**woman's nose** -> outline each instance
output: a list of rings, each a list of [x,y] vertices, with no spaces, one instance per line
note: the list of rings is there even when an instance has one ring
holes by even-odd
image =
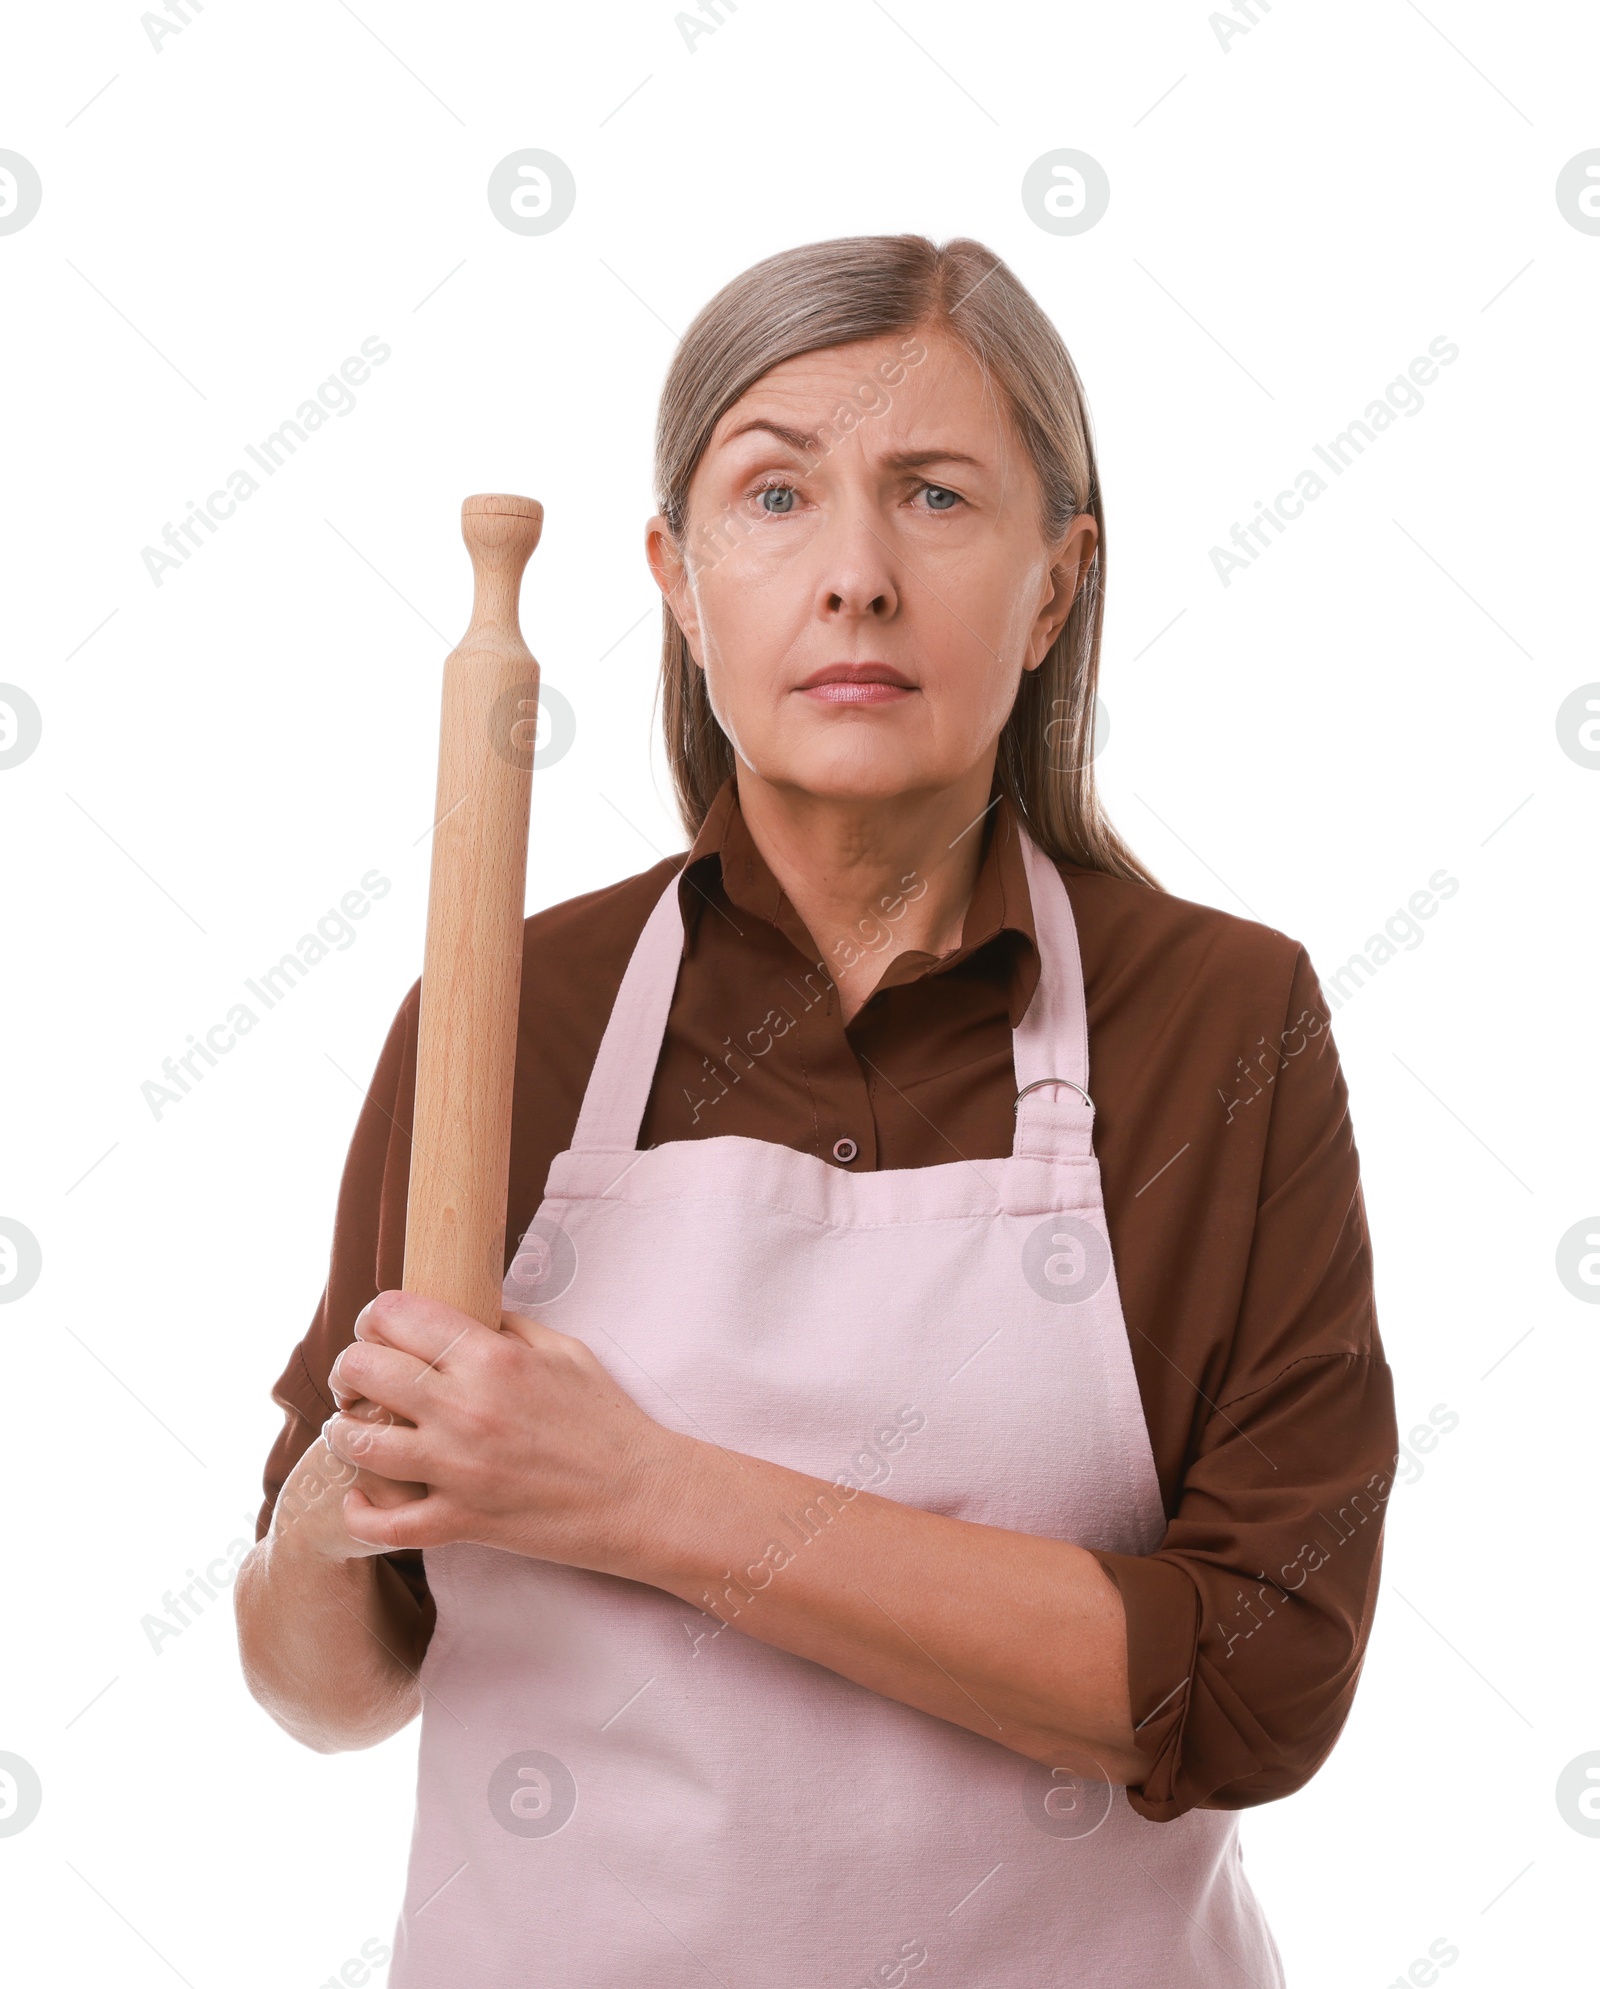
[[[829,618],[846,619],[859,618],[886,619],[895,613],[900,601],[891,548],[863,505],[847,506],[831,519],[816,543],[819,564],[817,579],[819,613]]]

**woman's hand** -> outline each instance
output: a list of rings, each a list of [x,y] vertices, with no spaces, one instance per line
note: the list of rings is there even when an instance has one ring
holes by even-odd
[[[329,1561],[343,1561],[388,1552],[384,1546],[359,1539],[350,1533],[344,1521],[345,1494],[358,1485],[378,1504],[390,1503],[405,1495],[421,1496],[426,1486],[401,1487],[359,1468],[329,1447],[326,1422],[322,1433],[298,1460],[281,1488],[264,1545]]]
[[[425,1496],[428,1488],[424,1483],[398,1481],[379,1475],[368,1467],[356,1471],[353,1479],[346,1477],[345,1490],[353,1483],[372,1505],[382,1508],[393,1507]],[[338,1414],[362,1423],[389,1426],[397,1425],[400,1421],[391,1411],[362,1395],[348,1392],[334,1380],[332,1386]],[[334,1459],[337,1464],[344,1465],[344,1459]],[[326,1440],[327,1425],[325,1421],[323,1434]]]
[[[640,1563],[640,1546],[663,1499],[671,1499],[690,1439],[681,1438],[650,1418],[617,1384],[583,1342],[513,1313],[502,1313],[498,1332],[440,1302],[393,1290],[379,1294],[355,1321],[356,1341],[340,1353],[331,1376],[340,1410],[324,1427],[333,1455],[380,1478],[423,1484],[427,1492],[397,1505],[377,1505],[359,1482],[345,1493],[342,1517],[350,1535],[377,1552],[469,1541],[570,1565],[626,1575]],[[373,1421],[366,1404],[388,1414]]]

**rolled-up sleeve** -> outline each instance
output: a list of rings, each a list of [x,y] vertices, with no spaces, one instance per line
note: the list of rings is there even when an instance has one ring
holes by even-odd
[[[1133,1721],[1149,1771],[1127,1794],[1135,1811],[1153,1821],[1171,1821],[1193,1807],[1240,1809],[1273,1800],[1301,1788],[1331,1751],[1352,1705],[1376,1601],[1385,1513],[1398,1453],[1393,1385],[1375,1318],[1371,1255],[1345,1086],[1316,977],[1300,952],[1270,1089],[1259,1094],[1268,1116],[1254,1125],[1260,1157],[1254,1221],[1244,1238],[1235,1333],[1212,1394],[1197,1390],[1196,1436],[1164,1538],[1151,1555],[1096,1554],[1125,1604]]]

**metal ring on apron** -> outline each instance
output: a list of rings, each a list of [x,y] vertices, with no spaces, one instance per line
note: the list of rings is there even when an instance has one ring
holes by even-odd
[[[1088,1093],[1074,1081],[1062,1078],[1047,1077],[1035,1081],[1024,1087],[1017,1095],[1012,1108],[1015,1116],[1022,1099],[1031,1092],[1048,1085],[1065,1085],[1075,1090],[1089,1109],[1094,1110],[1093,1105]]]

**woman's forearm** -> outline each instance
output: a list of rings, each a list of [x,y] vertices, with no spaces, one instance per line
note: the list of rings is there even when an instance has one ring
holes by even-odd
[[[367,1553],[344,1556],[331,1548],[343,1529],[336,1516],[351,1475],[319,1439],[282,1490],[272,1529],[245,1557],[235,1584],[235,1614],[243,1672],[251,1694],[289,1734],[320,1753],[372,1746],[405,1726],[420,1711],[420,1607],[412,1591],[384,1558]]]
[[[1122,1785],[1140,1782],[1147,1770],[1131,1725],[1125,1620],[1120,1595],[1091,1553],[1069,1542],[952,1519],[684,1437],[684,1447],[639,1528],[635,1564],[618,1571],[666,1590],[707,1612],[705,1652],[714,1650],[723,1625],[816,1662],[884,1695],[976,1732],[1021,1755]]]

